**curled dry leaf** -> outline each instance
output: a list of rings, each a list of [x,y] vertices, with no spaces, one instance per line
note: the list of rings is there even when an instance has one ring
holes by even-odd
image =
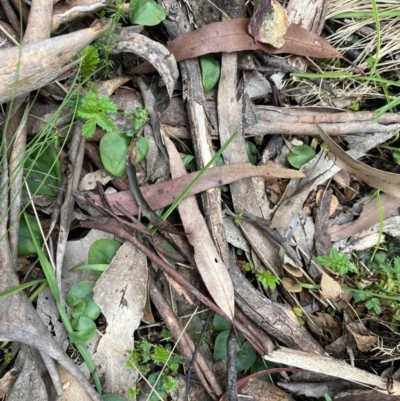
[[[351,173],[360,180],[366,183],[372,187],[380,190],[398,198],[400,198],[400,175],[383,171],[376,169],[356,160],[348,154],[325,133],[315,120],[315,123],[318,129],[319,134],[329,147],[329,149],[336,157],[335,164],[341,168]]]
[[[286,53],[303,56],[325,58],[343,58],[343,56],[333,47],[318,35],[308,31],[297,25],[291,24],[285,36],[285,44],[279,49],[269,45],[261,43],[255,43],[251,35],[247,32],[249,19],[243,18],[228,21],[209,24],[199,29],[180,35],[168,45],[169,51],[174,55],[177,62],[210,53],[231,52],[250,50],[260,50],[270,54],[277,54]],[[153,67],[147,63],[143,63],[133,69],[132,72],[137,73],[148,73],[154,71]]]
[[[51,31],[53,32],[59,28],[61,24],[76,20],[98,11],[106,7],[106,0],[63,0],[58,2],[54,6],[53,11]]]
[[[285,289],[289,292],[295,292],[293,293],[301,292],[302,290],[302,288],[299,283],[288,277],[284,277],[283,279],[282,277],[282,284]]]
[[[285,270],[295,277],[301,277],[303,276],[303,272],[302,271],[290,257],[284,252],[284,260],[282,265]]]
[[[234,314],[234,288],[226,266],[222,260],[211,237],[204,219],[201,213],[196,200],[193,196],[182,200],[178,207],[181,219],[189,242],[194,248],[194,256],[197,267],[206,287],[217,305],[222,309],[231,320],[233,320]],[[165,144],[169,155],[170,161],[171,175],[175,177],[187,174],[181,158],[174,145],[168,136],[164,135]]]
[[[32,43],[22,47],[21,55],[19,47],[0,50],[0,104],[5,103],[13,97],[27,94],[53,81],[62,73],[68,69],[70,65],[65,66],[79,51],[96,39],[97,36],[109,28],[109,23],[105,23],[100,21],[95,21],[90,28],[65,35]]]
[[[366,327],[359,322],[353,322],[346,325],[347,328],[354,338],[357,344],[358,349],[362,352],[369,352],[376,344],[378,340],[378,336],[370,335],[370,332],[366,328]]]
[[[327,298],[331,300],[337,300],[341,298],[343,294],[343,291],[340,285],[340,284],[327,274],[326,273],[322,273],[321,284],[321,291],[323,295]]]
[[[177,79],[179,75],[176,61],[174,55],[171,54],[169,50],[159,43],[144,36],[138,33],[132,32],[129,36],[129,40],[124,40],[117,43],[114,48],[115,52],[119,53],[122,52],[128,52],[133,53],[147,60],[159,73],[163,79],[170,97],[171,97]]]

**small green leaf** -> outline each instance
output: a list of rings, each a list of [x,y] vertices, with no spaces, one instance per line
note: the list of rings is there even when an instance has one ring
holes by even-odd
[[[242,372],[248,370],[255,361],[256,359],[256,353],[254,349],[248,341],[244,341],[241,346],[237,345],[236,349],[237,353],[237,371]],[[215,361],[222,360],[227,361],[227,341],[229,334],[230,330],[226,330],[219,333],[215,341],[214,352],[214,357]]]
[[[257,163],[258,156],[258,152],[255,144],[249,141],[245,141],[245,146],[249,161],[251,164],[256,165]]]
[[[90,45],[88,46],[87,46],[78,53],[78,57],[84,57],[81,63],[81,72],[83,76],[83,77],[87,78],[94,74],[96,67],[100,60],[99,61],[98,53],[97,49]]]
[[[314,150],[310,147],[307,145],[300,145],[302,146],[297,146],[293,147],[292,151],[288,156],[288,162],[294,167],[298,169],[300,169],[303,165],[307,163],[314,158],[316,154]]]
[[[59,160],[59,156],[55,149],[52,145],[45,145],[40,147],[32,152],[30,152],[24,164],[24,170],[27,177],[27,184],[32,194],[39,194],[53,197],[58,195],[58,191],[57,187],[61,186],[61,176],[62,178],[61,164]],[[53,185],[51,187],[45,184]]]
[[[95,118],[90,118],[83,124],[82,129],[82,136],[85,138],[91,138],[93,135],[95,131],[96,126],[96,122]]]
[[[232,326],[233,325],[224,319],[224,318],[217,314],[215,314],[213,318],[213,325],[214,329],[218,332],[223,332],[221,331],[229,330]]]
[[[202,76],[202,80],[205,94],[207,93],[215,87],[219,80],[220,76],[220,64],[219,60],[217,60],[211,55],[204,55],[199,57],[200,64]]]
[[[88,257],[89,264],[110,264],[112,260],[121,246],[121,243],[115,240],[111,239],[100,239],[93,242],[89,248]]]
[[[70,333],[69,336],[72,342],[76,344],[85,344],[93,338],[96,333],[96,326],[94,322],[90,318],[86,317],[81,317],[78,322],[75,331]]]
[[[259,271],[261,272],[257,272],[257,278],[260,283],[266,288],[269,288],[273,290],[276,289],[276,285],[279,281],[278,277],[273,275],[268,271]]]
[[[21,218],[20,223],[19,235],[18,252],[18,257],[22,257],[30,255],[34,255],[37,254],[35,244],[32,238],[28,227],[24,218]],[[39,246],[41,247],[43,243],[43,239],[41,233],[40,228],[35,217],[26,213],[26,216],[28,219],[34,236]]]
[[[100,142],[100,156],[105,168],[113,175],[117,177],[123,177],[126,173],[126,157],[129,145],[130,139],[125,136],[122,131],[114,131],[110,132],[103,136]]]
[[[129,7],[129,18],[131,23],[140,25],[149,26],[154,26],[165,20],[166,16],[165,10],[153,0],[131,0]]]
[[[365,306],[370,310],[373,310],[377,315],[381,314],[382,310],[381,308],[380,301],[378,298],[373,298],[366,302]]]
[[[142,136],[140,136],[138,140],[136,145],[137,147],[136,160],[136,164],[140,163],[147,155],[147,154],[149,150],[149,146],[148,142],[146,138]]]

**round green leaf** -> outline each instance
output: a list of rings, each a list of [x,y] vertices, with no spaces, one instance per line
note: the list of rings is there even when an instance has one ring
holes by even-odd
[[[312,148],[307,145],[303,145],[299,146],[293,147],[292,151],[288,156],[288,162],[294,167],[298,169],[299,169],[305,164],[315,157],[316,153],[315,152]]]
[[[52,145],[48,145],[46,146],[39,146],[34,151],[29,152],[24,164],[24,170],[27,177],[27,182],[31,193],[44,195],[53,197],[58,195],[58,191],[57,187],[61,186],[61,176],[62,178],[61,164],[58,157],[58,154]],[[45,185],[49,184],[53,186]]]
[[[166,16],[165,10],[153,0],[131,0],[129,7],[129,18],[132,24],[135,24],[147,26],[153,26],[158,25],[161,21],[165,20]]]
[[[213,89],[219,81],[220,75],[220,61],[216,59],[210,55],[204,55],[199,57],[200,64],[202,76],[202,80],[205,93],[207,93]]]
[[[249,369],[256,359],[256,353],[254,349],[248,341],[244,341],[241,346],[237,345],[236,349],[237,355],[237,371],[241,372]],[[214,348],[214,357],[215,361],[222,360],[227,361],[227,341],[229,334],[230,330],[226,330],[221,332],[220,332],[216,338]]]
[[[85,317],[81,317],[78,322],[76,326],[75,331],[69,334],[71,341],[77,344],[85,344],[93,338],[96,333],[96,326],[94,322],[89,318]]]
[[[18,249],[18,257],[22,257],[30,255],[35,255],[37,252],[29,230],[26,223],[25,219],[21,217],[20,222],[19,238]],[[32,230],[32,233],[38,244],[41,247],[43,243],[43,240],[41,235],[40,228],[35,217],[31,215],[27,214],[28,219]]]
[[[136,159],[136,163],[140,163],[146,156],[149,150],[149,146],[148,142],[146,138],[142,136],[140,136],[137,142],[137,148]]]
[[[111,239],[101,239],[94,241],[90,247],[88,254],[88,258],[89,264],[110,264],[112,260],[121,246],[121,243],[115,240]]]
[[[120,131],[114,131],[108,133],[103,136],[100,142],[100,156],[105,168],[113,175],[117,177],[123,177],[126,173],[126,157],[129,145],[130,139],[126,137],[124,133]]]
[[[258,152],[255,144],[249,141],[245,141],[245,146],[249,161],[251,164],[255,165],[257,164]]]
[[[230,330],[230,329],[232,326],[232,324],[218,314],[215,314],[213,318],[213,325],[214,329],[218,332],[221,332],[226,330]]]

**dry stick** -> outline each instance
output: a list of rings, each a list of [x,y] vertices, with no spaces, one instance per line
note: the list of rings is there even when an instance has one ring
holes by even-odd
[[[162,270],[173,278],[177,282],[190,292],[201,302],[210,309],[217,313],[229,321],[229,317],[212,301],[202,293],[184,277],[175,270],[172,266],[165,262],[157,255],[153,253],[142,243],[136,238],[121,227],[115,220],[108,218],[98,218],[80,221],[81,227],[96,229],[110,233],[119,236],[120,238],[128,241],[136,247],[142,252],[154,263]],[[253,344],[257,344],[258,342],[251,332],[239,321],[235,318],[234,323],[235,327]],[[259,347],[256,351],[262,354],[263,350]]]
[[[237,362],[237,358],[236,349],[237,339],[233,328],[231,328],[228,338],[227,343],[227,368],[228,378],[226,386],[226,391],[228,395],[229,401],[237,401],[237,390],[236,386],[237,380],[237,367],[236,369]]]
[[[150,275],[150,295],[153,303],[162,316],[164,321],[175,340],[182,336],[178,345],[182,353],[187,360],[191,360],[195,347],[186,332],[181,335],[182,331],[182,327],[166,300],[158,286],[152,277]],[[214,374],[209,367],[205,360],[200,353],[195,363],[194,368],[208,394],[215,399],[223,394],[222,390],[216,379]]]
[[[272,229],[268,226],[268,222],[264,219],[256,216],[244,210],[242,216],[244,218],[250,221],[254,224],[261,228],[273,241],[283,248],[283,249],[293,260],[295,262],[300,266],[302,266],[302,262],[301,262],[293,248],[289,244],[287,240],[279,234],[279,233],[276,229]]]
[[[0,0],[0,2],[10,24],[19,37],[21,33],[19,20],[14,9],[9,1],[10,0]]]
[[[137,139],[133,139],[129,148],[127,156],[126,167],[127,176],[130,189],[137,203],[141,209],[142,214],[147,217],[154,226],[160,230],[164,230],[171,233],[179,235],[183,233],[177,229],[170,223],[161,219],[150,207],[144,197],[140,189],[137,181],[136,170],[134,163],[136,158],[136,145]]]
[[[67,186],[67,191],[65,195],[64,202],[61,208],[60,217],[60,222],[59,237],[57,246],[56,263],[56,277],[59,288],[61,288],[61,280],[62,268],[71,221],[74,202],[73,193],[77,190],[79,182],[81,169],[83,163],[84,153],[84,148],[85,140],[81,134],[80,124],[76,124],[74,128],[71,142],[69,152],[68,152],[70,160],[71,176]]]
[[[188,369],[186,381],[185,396],[185,401],[188,401],[189,393],[189,385],[191,377],[192,367],[193,369],[198,354],[204,338],[208,328],[211,321],[212,314],[210,310],[209,309],[206,321],[204,324],[201,334],[199,338],[191,361]]]

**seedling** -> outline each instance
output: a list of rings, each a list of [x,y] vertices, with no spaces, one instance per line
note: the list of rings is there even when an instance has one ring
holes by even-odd
[[[82,129],[82,135],[86,138],[91,138],[93,135],[97,124],[99,126],[107,132],[111,132],[115,130],[114,122],[106,115],[116,113],[118,109],[117,105],[110,100],[109,96],[105,95],[98,95],[94,87],[93,87],[91,91],[88,91],[82,99],[77,109],[77,116],[84,121]]]
[[[173,377],[185,360],[178,355],[172,354],[169,345],[154,345],[146,340],[136,343],[134,350],[128,352],[129,358],[125,365],[127,369],[137,368],[143,377],[148,377],[148,382],[151,386],[155,386],[156,394],[143,394],[151,401],[158,401],[161,397],[166,400],[167,391],[173,391],[178,387],[179,381]],[[134,398],[140,394],[141,390],[137,389],[129,388],[128,392],[131,398]],[[152,368],[152,363],[159,367],[164,366],[164,370],[153,372],[148,376]]]

